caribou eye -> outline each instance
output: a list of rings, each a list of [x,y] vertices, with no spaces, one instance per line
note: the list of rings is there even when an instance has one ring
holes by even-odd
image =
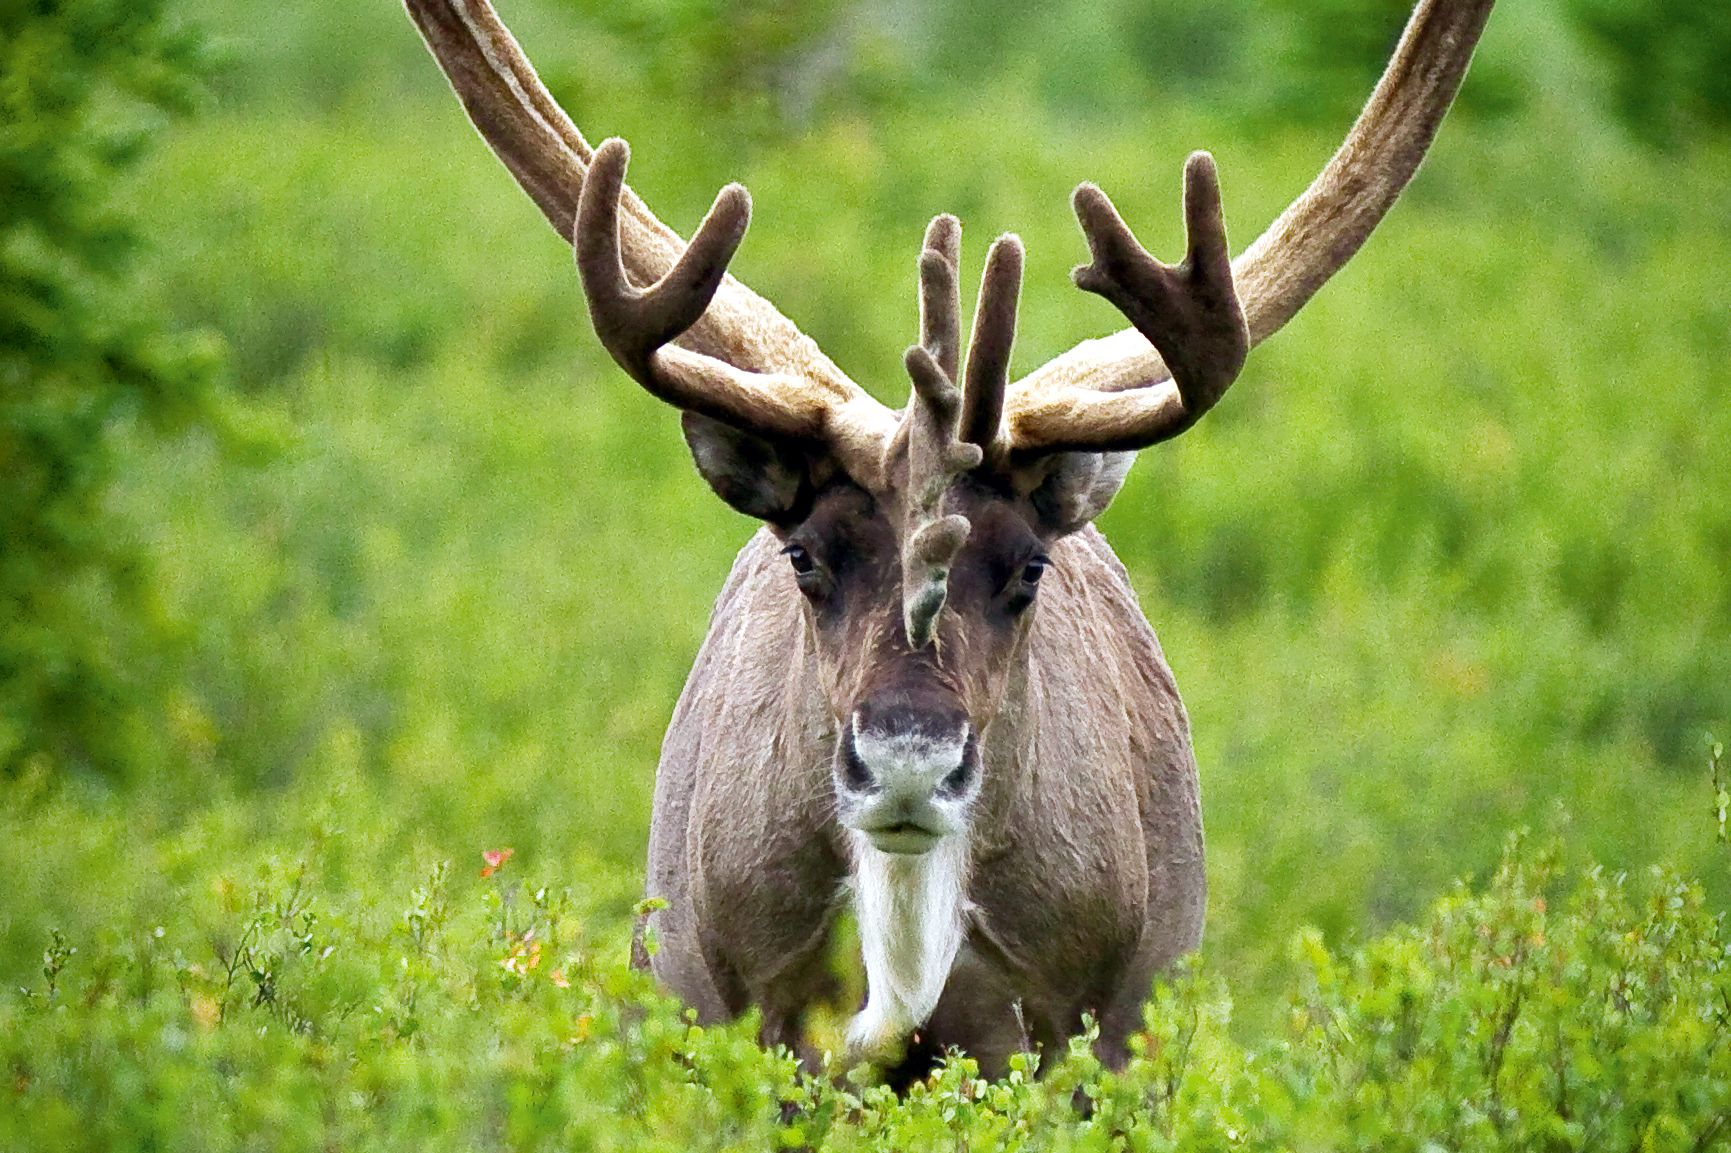
[[[815,562],[805,548],[797,544],[789,544],[781,551],[783,555],[788,557],[791,566],[796,576],[805,576],[815,572]]]
[[[1049,558],[1043,555],[1037,555],[1026,561],[1017,578],[1007,589],[1007,605],[1010,612],[1019,614],[1031,606],[1036,596],[1039,584],[1049,564]]]

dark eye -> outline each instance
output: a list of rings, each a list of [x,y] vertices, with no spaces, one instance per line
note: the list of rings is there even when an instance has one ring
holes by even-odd
[[[782,555],[787,556],[790,564],[796,576],[805,576],[815,571],[815,562],[803,546],[796,544],[789,544],[782,550]]]
[[[1049,564],[1049,558],[1043,555],[1036,555],[1025,562],[1017,577],[1006,590],[1008,610],[1013,613],[1019,613],[1030,607],[1035,599],[1039,584]]]

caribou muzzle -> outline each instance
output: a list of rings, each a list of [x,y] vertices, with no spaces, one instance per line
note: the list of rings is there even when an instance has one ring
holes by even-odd
[[[966,714],[956,707],[918,706],[903,699],[887,703],[866,703],[855,709],[845,723],[836,751],[834,774],[840,821],[880,851],[901,856],[926,853],[945,838],[965,832],[969,809],[980,788],[978,737]]]

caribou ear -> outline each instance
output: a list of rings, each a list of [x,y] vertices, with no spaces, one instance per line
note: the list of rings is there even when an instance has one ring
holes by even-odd
[[[1026,482],[1031,486],[1028,497],[1042,530],[1054,537],[1076,531],[1104,512],[1118,492],[1136,455],[1133,451],[1100,453],[1082,452],[1059,453],[1044,457],[1029,467],[1039,471]]]
[[[797,455],[771,441],[736,429],[728,424],[688,410],[681,415],[681,428],[699,473],[721,499],[740,513],[777,525],[795,524],[811,501],[807,466]]]

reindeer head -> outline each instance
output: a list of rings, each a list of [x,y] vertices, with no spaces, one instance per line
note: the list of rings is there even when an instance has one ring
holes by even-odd
[[[628,150],[613,139],[596,150],[579,198],[574,231],[576,259],[598,336],[617,362],[655,394],[685,408],[684,432],[699,470],[720,497],[776,532],[804,607],[812,668],[839,727],[834,777],[843,821],[888,851],[921,851],[960,828],[979,783],[981,741],[1017,663],[1054,540],[1085,525],[1110,503],[1133,448],[1163,439],[1193,421],[1225,391],[1244,361],[1250,338],[1233,286],[1214,167],[1205,153],[1192,157],[1185,175],[1191,254],[1176,268],[1158,263],[1141,248],[1102,192],[1084,184],[1074,205],[1094,260],[1074,273],[1078,285],[1117,303],[1177,374],[1159,402],[1101,416],[1086,398],[1007,388],[1023,256],[1018,238],[1001,236],[988,253],[964,367],[959,303],[960,224],[941,215],[928,228],[919,261],[920,339],[905,355],[913,392],[899,416],[851,386],[827,391],[793,375],[744,371],[728,361],[671,344],[706,312],[746,227],[750,203],[742,188],[727,187],[673,267],[646,289],[633,285],[621,259],[619,207]]]
[[[1171,267],[1144,252],[1102,191],[1084,183],[1072,199],[1092,260],[1073,274],[1077,286],[1113,302],[1132,326],[1109,338],[1086,342],[1012,385],[1007,374],[1022,267],[1020,241],[1002,236],[988,254],[964,365],[960,334],[958,222],[944,215],[931,222],[919,260],[920,338],[905,358],[913,387],[906,409],[894,413],[846,377],[779,313],[724,272],[749,223],[749,196],[728,186],[686,246],[623,186],[629,151],[616,139],[593,151],[549,96],[486,0],[408,0],[408,7],[478,128],[558,230],[571,241],[597,335],[616,361],[652,394],[677,408],[698,470],[727,504],[764,522],[784,543],[789,594],[803,598],[809,663],[838,728],[834,775],[841,819],[889,852],[920,852],[963,828],[982,773],[980,746],[1022,654],[1055,541],[1091,522],[1112,500],[1136,451],[1185,431],[1222,397],[1254,345],[1278,329],[1362,244],[1417,168],[1463,75],[1492,0],[1423,0],[1388,70],[1344,145],[1309,188],[1236,263],[1229,259],[1214,163],[1204,152],[1192,155],[1183,173],[1188,255]]]

